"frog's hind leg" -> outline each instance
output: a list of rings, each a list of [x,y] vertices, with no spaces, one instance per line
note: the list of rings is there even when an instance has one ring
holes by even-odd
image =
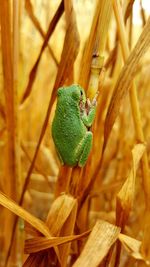
[[[78,164],[79,167],[83,167],[84,166],[86,162],[92,147],[92,140],[93,136],[92,132],[88,131],[90,132],[87,132],[85,138],[84,137],[84,142],[82,143],[82,147],[83,149],[80,156]]]

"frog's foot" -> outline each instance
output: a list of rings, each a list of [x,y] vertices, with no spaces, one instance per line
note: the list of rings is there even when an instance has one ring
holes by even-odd
[[[97,106],[97,95],[93,98],[92,102],[92,106]]]
[[[79,167],[83,167],[84,166],[86,162],[92,147],[92,140],[93,136],[92,132],[88,131],[90,132],[87,132],[83,143],[82,144],[83,149],[80,156],[78,164]]]
[[[97,99],[99,92],[97,92],[95,96],[91,102],[89,98],[88,97],[86,102],[88,110],[92,109],[93,107],[97,106]]]
[[[86,102],[88,110],[90,110],[92,106],[92,104],[89,98],[87,98]]]

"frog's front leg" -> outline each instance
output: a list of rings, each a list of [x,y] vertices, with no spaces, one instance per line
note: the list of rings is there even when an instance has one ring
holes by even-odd
[[[90,127],[92,124],[94,120],[96,111],[96,102],[97,104],[96,99],[95,97],[92,102],[92,104],[88,98],[87,101],[87,110],[88,108],[87,113],[85,109],[85,111],[82,115],[82,120],[86,127]]]
[[[80,152],[78,164],[79,167],[83,167],[84,166],[86,162],[92,147],[92,142],[93,136],[92,132],[88,131],[87,131],[84,138],[82,140],[79,145],[80,149],[79,148]]]

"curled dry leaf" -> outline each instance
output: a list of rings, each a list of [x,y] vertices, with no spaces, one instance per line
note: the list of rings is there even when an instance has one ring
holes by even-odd
[[[77,200],[72,197],[65,194],[59,196],[53,203],[49,212],[46,223],[50,230],[52,234],[53,235],[55,236],[59,234],[59,232],[72,211],[77,204]]]
[[[110,248],[118,238],[120,232],[120,228],[109,223],[105,221],[97,221],[89,237],[81,254],[73,266],[74,267],[90,267],[94,267],[99,266],[99,265],[103,259],[107,254]]]
[[[126,215],[128,218],[128,214],[132,207],[133,203],[135,187],[135,183],[136,173],[139,163],[140,160],[145,150],[145,145],[143,144],[136,144],[132,150],[132,166],[128,177],[122,187],[117,196],[117,204],[120,208],[124,210],[125,213],[127,213]],[[120,214],[117,215],[120,217]]]
[[[127,251],[132,257],[139,260],[144,260],[145,262],[145,260],[141,253],[141,241],[137,240],[126,235],[120,233],[119,235],[119,239],[122,244]],[[150,264],[150,262],[146,261],[147,264]]]

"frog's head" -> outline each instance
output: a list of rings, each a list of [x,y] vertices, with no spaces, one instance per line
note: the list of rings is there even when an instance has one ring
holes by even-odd
[[[57,94],[59,96],[70,97],[82,107],[83,106],[85,106],[86,100],[86,96],[84,90],[81,86],[74,84],[73,85],[66,87],[62,87],[58,89]]]

